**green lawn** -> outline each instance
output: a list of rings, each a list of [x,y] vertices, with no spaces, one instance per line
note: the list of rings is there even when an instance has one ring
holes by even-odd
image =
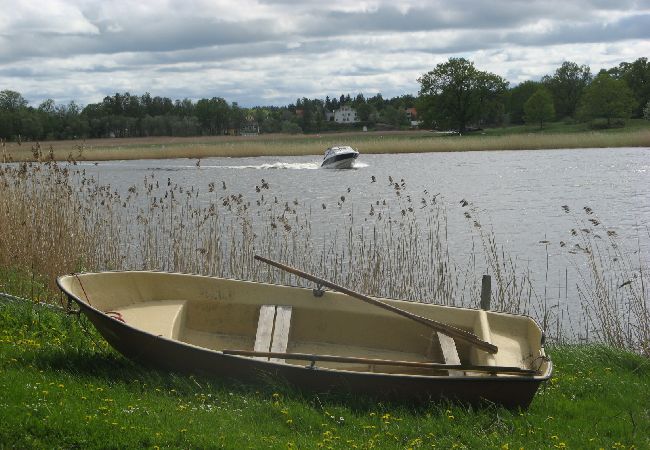
[[[52,308],[0,298],[0,448],[165,448],[191,447],[206,448],[492,448],[650,448],[650,360],[602,346],[565,346],[549,348],[556,370],[553,378],[540,390],[528,411],[511,411],[490,405],[478,410],[455,404],[429,404],[417,407],[406,404],[385,404],[349,395],[316,395],[298,392],[274,380],[248,386],[232,381],[166,373],[131,363],[109,348],[85,319],[66,315]]]

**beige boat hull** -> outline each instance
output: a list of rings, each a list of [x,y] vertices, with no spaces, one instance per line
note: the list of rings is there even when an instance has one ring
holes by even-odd
[[[62,276],[57,280],[60,287],[81,309],[111,346],[128,358],[176,371],[204,373],[241,380],[275,377],[303,389],[318,392],[343,390],[387,399],[405,401],[426,401],[444,398],[477,404],[483,402],[500,404],[508,407],[528,407],[540,383],[550,378],[552,366],[541,344],[542,334],[536,323],[528,317],[469,309],[438,306],[387,299],[383,301],[416,314],[443,322],[474,333],[481,338],[498,346],[500,350],[493,356],[466,343],[455,341],[455,351],[461,364],[487,366],[507,366],[536,370],[536,375],[519,375],[378,365],[340,361],[319,361],[314,364],[299,360],[249,357],[224,354],[223,350],[274,350],[279,346],[282,352],[420,362],[448,362],[439,336],[426,327],[390,312],[363,303],[349,296],[328,291],[321,297],[315,297],[310,289],[192,275],[155,272],[104,272]],[[266,323],[265,314],[272,316],[270,325]]]

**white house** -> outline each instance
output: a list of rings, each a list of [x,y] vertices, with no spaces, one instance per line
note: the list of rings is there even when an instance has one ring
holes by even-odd
[[[334,121],[337,123],[354,123],[359,121],[356,110],[350,106],[345,105],[340,108],[334,111]]]

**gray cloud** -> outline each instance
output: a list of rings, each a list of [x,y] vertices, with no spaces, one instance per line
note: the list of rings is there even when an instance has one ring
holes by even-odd
[[[464,56],[515,82],[544,75],[553,69],[550,63],[572,58],[580,63],[598,66],[632,60],[650,53],[650,1],[619,0],[531,1],[491,0],[426,1],[422,0],[353,2],[344,0],[308,0],[297,3],[291,1],[241,0],[237,3],[220,0],[169,0],[163,3],[120,0],[105,3],[98,0],[51,0],[37,7],[27,0],[0,0],[0,85],[19,91],[31,99],[51,97],[65,102],[75,95],[82,104],[100,100],[104,95],[123,90],[139,93],[159,89],[158,95],[196,98],[217,95],[242,104],[285,103],[301,96],[321,96],[343,92],[394,95],[417,92],[417,77],[451,56]]]

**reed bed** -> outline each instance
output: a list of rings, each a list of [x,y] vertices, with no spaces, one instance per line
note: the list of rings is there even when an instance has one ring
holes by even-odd
[[[214,182],[205,187],[184,188],[166,179],[158,179],[153,173],[121,193],[109,185],[101,185],[77,166],[50,162],[7,165],[0,173],[3,194],[0,198],[0,227],[4,230],[0,248],[0,265],[24,267],[51,280],[63,273],[84,270],[143,269],[187,272],[282,283],[305,284],[302,280],[263,265],[253,259],[259,253],[374,295],[453,305],[477,305],[480,288],[468,289],[471,282],[451,257],[447,244],[446,211],[435,195],[411,192],[405,181],[387,180],[393,187],[394,197],[376,201],[361,210],[342,195],[336,203],[322,206],[331,210],[331,216],[342,218],[338,226],[325,236],[314,236],[311,225],[316,218],[311,205],[302,204],[296,199],[281,199],[263,179],[256,188],[257,195],[250,199],[229,190],[224,183]]]
[[[304,286],[309,286],[308,282],[255,261],[254,254],[261,254],[374,296],[458,306],[478,307],[481,273],[486,271],[493,276],[493,309],[532,315],[541,322],[549,338],[559,341],[564,337],[558,310],[547,306],[547,294],[536,293],[527,267],[510,258],[473,206],[467,207],[468,235],[475,244],[466,262],[453,259],[447,241],[447,211],[437,195],[412,190],[405,180],[376,180],[391,185],[391,194],[368,205],[355,205],[343,191],[336,202],[317,206],[301,203],[298,198],[283,199],[264,178],[257,182],[252,196],[230,190],[223,181],[214,181],[205,186],[183,187],[153,172],[122,191],[97,181],[74,163],[47,162],[0,165],[0,267],[23,270],[47,282],[53,292],[56,275],[80,271],[140,269],[184,272]],[[591,248],[589,266],[581,265],[581,297],[592,339],[646,353],[650,331],[647,292],[647,271],[635,272],[629,262],[612,272],[600,258],[598,243],[582,242],[582,248]],[[325,235],[316,235],[311,224],[320,217],[313,208],[324,208],[336,225]],[[611,273],[633,277],[630,282],[609,280]],[[617,259],[620,265],[623,254],[610,254]]]
[[[582,211],[584,215],[575,215],[576,226],[571,231],[571,240],[565,244],[571,254],[575,255],[574,267],[578,275],[577,288],[583,312],[584,340],[591,342],[600,342],[616,348],[628,349],[650,357],[650,298],[648,261],[643,259],[641,247],[641,239],[650,237],[650,229],[646,228],[645,235],[640,235],[637,249],[630,249],[623,245],[617,238],[614,230],[605,226],[589,206],[585,206]],[[567,207],[564,212],[570,213]]]
[[[52,160],[63,161],[82,160],[89,161],[143,159],[234,157],[322,155],[325,148],[342,142],[357,147],[362,153],[375,154],[504,150],[519,150],[585,148],[650,147],[650,130],[642,129],[628,132],[590,132],[543,134],[513,134],[498,136],[472,134],[465,136],[443,136],[425,132],[380,132],[331,134],[303,136],[267,135],[248,137],[139,138],[35,143],[3,143],[0,162],[39,161]]]

